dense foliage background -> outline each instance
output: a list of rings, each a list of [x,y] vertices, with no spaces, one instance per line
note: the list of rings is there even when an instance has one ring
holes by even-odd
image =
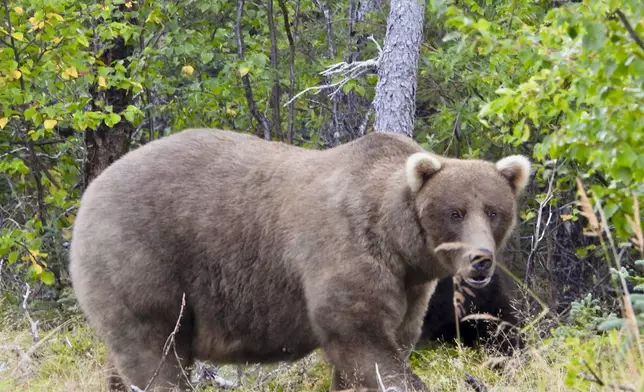
[[[41,326],[71,306],[66,254],[81,191],[101,170],[130,149],[188,127],[222,127],[310,148],[330,148],[371,130],[377,71],[373,68],[337,88],[309,91],[292,100],[301,90],[341,80],[319,74],[332,64],[376,59],[385,34],[388,3],[377,0],[302,1],[298,0],[175,0],[147,1],[2,0],[0,12],[0,291],[8,308],[36,299]],[[429,150],[454,157],[495,159],[518,151],[533,158],[535,174],[524,200],[519,231],[507,249],[505,262],[520,282],[517,306],[529,321],[547,305],[549,326],[565,320],[603,329],[622,326],[625,309],[639,314],[640,326],[644,318],[644,272],[641,206],[644,192],[644,2],[637,0],[554,1],[550,0],[428,0],[419,66],[414,137]],[[589,197],[585,211],[578,202],[578,178]],[[625,288],[632,294],[624,307]]]

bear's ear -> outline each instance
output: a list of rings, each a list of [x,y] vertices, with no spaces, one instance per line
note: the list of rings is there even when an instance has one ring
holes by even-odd
[[[527,185],[531,169],[531,163],[525,156],[519,155],[513,155],[501,159],[496,162],[496,167],[504,177],[508,179],[512,188],[516,194],[520,193],[525,187]]]
[[[441,164],[437,158],[426,152],[418,152],[409,156],[406,162],[406,177],[407,183],[413,193],[416,193],[431,176],[441,169]]]

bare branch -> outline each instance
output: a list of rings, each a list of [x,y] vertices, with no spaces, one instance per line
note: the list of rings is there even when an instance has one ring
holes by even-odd
[[[285,4],[284,0],[279,0],[279,5],[283,14],[284,26],[289,44],[289,78],[290,82],[289,89],[289,99],[291,102],[288,105],[288,109],[289,113],[288,122],[287,139],[289,144],[292,144],[294,129],[294,104],[291,100],[293,99],[295,87],[295,74],[294,70],[295,56],[295,42],[290,27],[288,15],[288,10]],[[299,0],[297,0],[295,20],[297,20],[299,8]]]
[[[624,25],[626,29],[631,37],[642,50],[644,50],[644,41],[637,33],[633,28],[632,26],[624,14],[620,9],[616,9],[614,12],[619,18],[620,20]]]
[[[270,59],[274,81],[271,93],[272,107],[272,116],[273,128],[279,139],[283,141],[283,137],[281,127],[281,117],[279,101],[280,101],[280,82],[278,62],[278,53],[276,31],[273,12],[274,0],[268,0],[267,5],[267,14],[269,30],[270,44]]]
[[[329,55],[328,53],[329,58],[335,57],[335,51],[333,35],[332,24],[332,18],[330,12],[328,8],[328,2],[324,4],[319,0],[314,0],[314,1],[324,16],[326,21],[326,31],[328,47]]]
[[[587,362],[582,360],[581,362],[583,363],[587,370],[592,376],[592,378],[586,377],[582,377],[587,381],[593,382],[603,387],[606,386],[610,387],[611,389],[615,389],[625,391],[635,391],[635,388],[629,386],[616,384],[606,384],[599,376],[590,366]]]
[[[315,94],[316,94],[323,90],[334,89],[329,95],[330,97],[334,97],[346,83],[363,75],[369,71],[378,69],[382,51],[380,46],[374,38],[372,36],[368,37],[376,44],[379,50],[379,55],[375,58],[363,61],[357,61],[352,63],[342,62],[331,65],[319,74],[328,77],[339,75],[343,78],[337,82],[307,88],[296,95],[288,101],[285,105],[289,104],[300,96],[309,91],[316,90]]]
[[[242,82],[245,92],[246,100],[252,115],[261,125],[264,131],[264,138],[267,140],[271,140],[271,130],[266,118],[257,108],[251,87],[249,75],[246,74],[242,76]],[[241,19],[243,12],[244,4],[245,0],[239,0],[237,10],[235,24],[235,31],[238,50],[238,55],[240,60],[244,61],[244,48],[243,35],[241,29]]]
[[[548,218],[542,230],[541,226],[543,213],[545,208],[553,197],[553,192],[554,180],[557,172],[557,168],[555,165],[549,180],[546,196],[542,202],[540,202],[537,214],[536,226],[535,227],[535,232],[531,238],[531,249],[526,262],[526,266],[524,283],[528,286],[531,276],[530,271],[534,257],[539,246],[544,237],[551,222],[553,215],[552,209],[550,206],[549,209]]]
[[[21,306],[24,312],[26,317],[30,324],[30,329],[32,337],[34,342],[37,343],[39,340],[38,326],[39,322],[33,320],[27,308],[27,303],[30,293],[30,287],[28,283],[25,283],[26,289]]]
[[[48,140],[39,140],[30,142],[20,141],[13,141],[9,142],[9,144],[14,145],[26,145],[30,143],[35,146],[39,146],[55,144],[67,142],[67,140],[65,139],[52,139]]]
[[[159,373],[161,366],[165,360],[169,351],[171,347],[174,347],[175,337],[177,333],[180,326],[180,322],[182,318],[186,303],[185,300],[185,293],[183,293],[182,298],[180,311],[175,326],[173,330],[168,337],[164,345],[162,357],[153,374],[153,375],[146,386],[143,391],[147,391],[150,386]]]

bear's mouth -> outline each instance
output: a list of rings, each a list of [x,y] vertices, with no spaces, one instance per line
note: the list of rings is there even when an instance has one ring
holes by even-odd
[[[489,276],[484,276],[479,276],[469,277],[465,278],[465,280],[468,284],[476,288],[480,288],[485,286],[491,281],[491,277]]]

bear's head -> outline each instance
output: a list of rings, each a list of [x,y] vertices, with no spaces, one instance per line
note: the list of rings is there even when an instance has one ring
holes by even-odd
[[[489,283],[496,266],[496,256],[516,222],[517,198],[527,184],[530,172],[530,160],[520,155],[507,156],[495,163],[481,160],[469,160],[444,158],[425,152],[419,152],[410,156],[406,163],[406,180],[411,192],[428,252],[438,263],[439,270],[444,274],[460,275],[473,287],[483,287]]]

